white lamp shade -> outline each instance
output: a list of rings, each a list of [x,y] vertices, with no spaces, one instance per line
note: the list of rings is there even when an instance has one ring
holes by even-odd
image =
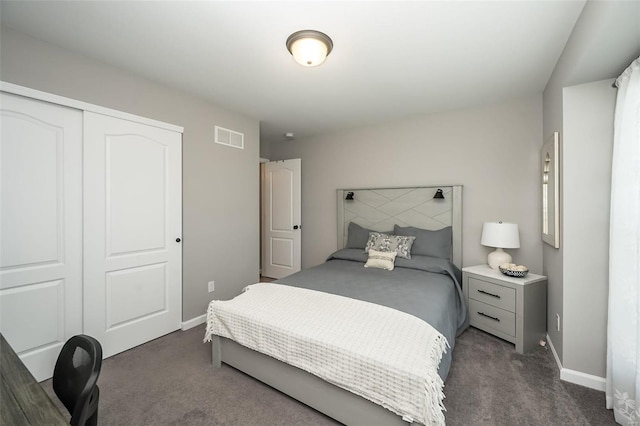
[[[497,248],[519,248],[520,246],[518,225],[513,223],[493,222],[484,222],[481,240],[481,245]]]
[[[328,50],[327,45],[320,40],[312,38],[302,38],[293,42],[291,46],[291,52],[296,62],[304,66],[310,67],[320,65],[326,58]]]
[[[490,267],[497,270],[502,263],[511,263],[512,259],[510,255],[502,250],[504,248],[520,248],[518,224],[498,222],[484,222],[481,240],[481,245],[497,248],[488,255],[487,261]]]

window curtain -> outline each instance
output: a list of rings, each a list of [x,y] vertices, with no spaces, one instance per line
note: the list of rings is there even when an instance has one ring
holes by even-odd
[[[640,57],[626,69],[616,81],[618,89],[614,121],[614,138],[612,174],[610,232],[609,289],[607,351],[606,408],[613,409],[616,423],[627,426],[640,424]]]

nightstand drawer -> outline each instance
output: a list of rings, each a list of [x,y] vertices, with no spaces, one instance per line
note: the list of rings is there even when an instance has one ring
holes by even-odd
[[[468,278],[469,288],[469,298],[506,310],[511,312],[515,312],[515,296],[516,292],[514,289],[498,285],[471,277]]]
[[[475,300],[470,300],[469,305],[470,321],[472,325],[484,326],[503,333],[507,335],[515,337],[515,314],[496,307],[479,302]]]

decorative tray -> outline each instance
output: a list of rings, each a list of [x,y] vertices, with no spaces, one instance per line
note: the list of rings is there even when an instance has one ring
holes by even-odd
[[[508,276],[521,278],[526,276],[529,272],[528,268],[527,268],[523,266],[519,266],[515,265],[507,267],[503,267],[503,265],[499,266],[499,270],[504,274]]]

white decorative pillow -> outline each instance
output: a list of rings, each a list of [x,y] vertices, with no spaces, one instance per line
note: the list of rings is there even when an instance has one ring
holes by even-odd
[[[407,236],[391,235],[375,232],[369,232],[369,239],[364,251],[368,253],[371,249],[384,252],[396,252],[398,257],[409,259],[411,259],[411,248],[415,239],[415,236]]]
[[[364,266],[366,268],[376,268],[388,270],[390,271],[394,269],[394,263],[397,253],[395,252],[381,252],[371,249],[373,250],[369,250],[369,254],[368,259]]]

